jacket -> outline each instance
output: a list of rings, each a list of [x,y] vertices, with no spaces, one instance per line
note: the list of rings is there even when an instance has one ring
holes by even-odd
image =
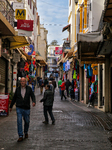
[[[10,107],[11,109],[16,102],[16,107],[22,108],[25,109],[30,109],[30,96],[32,98],[32,102],[36,103],[35,96],[31,88],[31,87],[26,85],[26,91],[24,99],[21,94],[21,86],[17,88],[16,89],[14,96],[11,103]]]
[[[60,84],[61,90],[61,91],[65,90],[65,82],[62,82],[61,86]]]
[[[68,79],[65,84],[66,88],[67,90],[71,84],[71,83]]]
[[[54,95],[52,91],[51,90],[47,90],[44,92],[44,96],[43,99],[42,99],[39,101],[44,103],[42,104],[45,106],[53,106],[54,99]]]
[[[52,83],[54,87],[55,89],[56,87],[56,81],[54,80],[53,79]]]

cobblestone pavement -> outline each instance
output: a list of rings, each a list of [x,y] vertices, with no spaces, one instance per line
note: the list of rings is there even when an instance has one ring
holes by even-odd
[[[36,92],[35,92],[37,104],[34,108],[31,108],[30,124],[29,133],[29,138],[24,140],[22,141],[24,142],[17,143],[18,136],[17,133],[17,129],[16,114],[15,107],[14,107],[12,112],[10,113],[8,117],[0,117],[0,150],[87,150],[112,150],[112,145],[108,139],[112,134],[112,121],[109,115],[106,114],[96,109],[91,108],[87,108],[84,104],[79,103],[70,101],[71,100],[65,100],[61,101],[59,96],[58,93],[58,89],[56,89],[54,106],[53,108],[53,112],[56,120],[56,124],[52,125],[50,120],[50,124],[46,125],[42,124],[42,121],[44,121],[43,110],[42,102],[41,104],[39,101],[42,97],[39,93],[39,89],[36,89]]]

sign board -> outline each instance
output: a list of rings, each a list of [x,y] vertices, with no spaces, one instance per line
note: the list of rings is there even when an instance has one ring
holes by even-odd
[[[17,63],[18,62],[20,61],[20,54],[18,53],[14,53],[13,56],[13,61]]]
[[[9,101],[9,95],[0,95],[0,116],[7,116],[8,115]]]
[[[62,47],[55,47],[55,54],[62,54],[63,47],[62,49]]]
[[[32,31],[27,31],[18,29],[18,36],[28,36],[28,37],[32,36]]]
[[[15,12],[15,19],[18,20],[25,20],[26,18],[26,10],[24,9],[16,9]]]
[[[24,0],[15,0],[15,2],[24,3]]]
[[[13,4],[13,8],[14,10],[19,9],[24,9],[24,3],[16,3],[14,2]]]
[[[0,39],[0,56],[1,58],[1,54],[2,44],[1,37]]]
[[[33,20],[18,20],[17,23],[17,29],[19,29],[27,31],[33,31]]]

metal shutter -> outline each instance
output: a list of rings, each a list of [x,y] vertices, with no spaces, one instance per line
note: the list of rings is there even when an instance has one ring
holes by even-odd
[[[5,80],[6,68],[6,63],[4,59],[0,58],[0,71],[1,79],[0,83],[5,84]]]

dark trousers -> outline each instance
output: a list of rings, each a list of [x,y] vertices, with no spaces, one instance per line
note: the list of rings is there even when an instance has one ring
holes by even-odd
[[[66,96],[64,94],[64,90],[62,90],[61,93],[61,101],[63,98],[63,96],[66,100]]]
[[[48,116],[48,112],[50,116],[52,121],[55,121],[52,111],[52,106],[44,106],[44,113],[45,121],[48,122],[49,122]]]
[[[69,88],[66,88],[67,96],[68,98],[69,96]]]

